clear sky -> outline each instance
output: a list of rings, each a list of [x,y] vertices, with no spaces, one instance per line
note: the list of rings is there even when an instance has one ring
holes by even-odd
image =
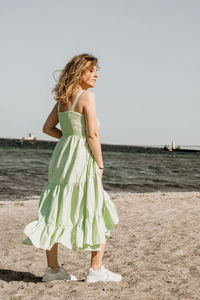
[[[55,84],[52,74],[56,69],[62,69],[70,58],[75,55],[86,52],[91,53],[99,58],[100,70],[96,85],[92,90],[96,93],[97,113],[100,123],[99,131],[102,143],[136,145],[157,145],[170,144],[173,139],[176,145],[200,145],[200,91],[199,87],[200,71],[200,0],[195,0],[87,0],[17,0],[0,0],[0,15],[1,52],[0,59],[1,70],[0,131],[0,137],[20,138],[30,132],[34,134],[38,139],[55,140],[42,132],[42,126],[55,103],[51,90]]]

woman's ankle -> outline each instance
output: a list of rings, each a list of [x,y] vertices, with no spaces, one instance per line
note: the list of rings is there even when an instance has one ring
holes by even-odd
[[[100,265],[91,265],[90,267],[95,271],[99,270],[101,268],[102,264]]]
[[[57,271],[58,269],[59,271],[60,266],[56,265],[58,266],[47,266],[49,267],[53,270]]]

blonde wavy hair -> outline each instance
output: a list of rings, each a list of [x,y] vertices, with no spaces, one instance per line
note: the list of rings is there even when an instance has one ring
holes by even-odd
[[[76,87],[76,86],[80,84],[82,75],[85,70],[84,68],[88,61],[92,61],[91,62],[92,65],[96,66],[97,70],[101,69],[100,68],[98,62],[98,58],[97,58],[91,54],[85,53],[77,55],[76,55],[71,58],[66,65],[63,70],[62,69],[57,83],[55,87],[52,89],[52,93],[55,93],[54,99],[58,102],[64,103],[68,102],[73,93],[73,91]],[[59,70],[54,71],[55,72]],[[54,72],[53,75],[54,77]]]

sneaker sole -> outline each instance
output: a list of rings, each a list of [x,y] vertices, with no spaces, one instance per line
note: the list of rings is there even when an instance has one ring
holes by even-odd
[[[53,279],[48,279],[42,278],[42,282],[48,282],[56,280],[63,280],[72,281],[76,281],[79,279],[75,278],[77,279],[69,279],[65,278],[61,279],[55,279],[57,278]]]
[[[92,282],[90,283],[95,282],[101,282],[99,281],[104,282],[120,282],[122,278],[119,280],[106,280],[108,281],[100,280],[93,280],[85,279],[84,282],[90,282],[88,283]]]

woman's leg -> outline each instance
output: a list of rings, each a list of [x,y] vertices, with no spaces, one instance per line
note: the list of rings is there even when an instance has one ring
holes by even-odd
[[[100,253],[99,251],[91,251],[91,266],[93,270],[98,270],[100,267],[101,269],[103,256],[104,254],[105,246],[107,239],[107,237],[104,244],[100,244],[101,249]]]
[[[58,243],[56,243],[52,246],[51,250],[46,250],[46,254],[47,258],[48,267],[51,267],[53,269],[58,269],[59,267],[58,261],[57,259]]]

